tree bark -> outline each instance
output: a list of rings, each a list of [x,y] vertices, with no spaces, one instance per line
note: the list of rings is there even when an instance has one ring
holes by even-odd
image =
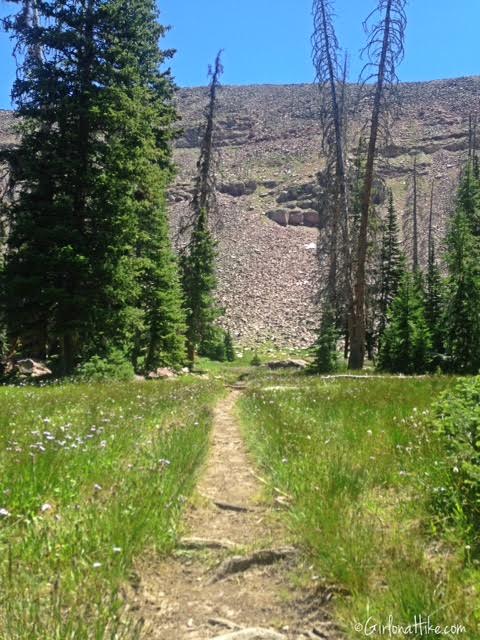
[[[355,282],[354,287],[354,298],[352,307],[351,322],[349,369],[358,370],[363,368],[365,359],[366,324],[365,315],[367,243],[369,218],[377,143],[381,112],[381,106],[386,80],[386,67],[387,55],[390,44],[392,0],[388,0],[385,16],[382,49],[379,62],[370,129],[370,133],[362,197]]]

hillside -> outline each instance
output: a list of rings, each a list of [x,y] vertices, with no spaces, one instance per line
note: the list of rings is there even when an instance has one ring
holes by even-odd
[[[318,321],[317,295],[321,273],[317,251],[325,218],[315,175],[321,165],[321,142],[318,91],[313,85],[266,86],[224,87],[220,93],[217,141],[220,147],[219,202],[223,225],[218,230],[220,260],[219,269],[219,300],[226,312],[224,322],[240,343],[271,341],[279,346],[306,346],[312,342]],[[394,191],[397,206],[402,215],[404,238],[407,250],[410,238],[408,194],[411,181],[412,151],[417,150],[420,176],[420,225],[423,257],[425,250],[430,180],[435,177],[435,215],[436,237],[442,237],[458,174],[467,149],[468,116],[477,111],[480,77],[400,85],[398,117],[392,130],[392,139],[385,145],[378,169],[380,175]],[[175,224],[187,210],[198,151],[199,133],[207,97],[205,88],[180,89],[177,98],[184,132],[177,142],[176,159],[179,168],[177,179],[169,194],[172,216]],[[355,100],[356,89],[352,86],[350,106],[355,131],[365,122],[368,96]],[[0,111],[0,144],[12,144],[11,113]]]

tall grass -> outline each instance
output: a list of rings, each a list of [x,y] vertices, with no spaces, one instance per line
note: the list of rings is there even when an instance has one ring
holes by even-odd
[[[354,626],[370,619],[387,625],[389,619],[405,626],[421,616],[441,625],[464,624],[469,640],[480,637],[478,626],[480,611],[478,607],[479,574],[474,565],[466,563],[465,551],[460,540],[441,541],[432,529],[425,483],[434,472],[442,449],[426,429],[424,418],[432,401],[454,381],[444,377],[416,379],[326,380],[296,376],[288,378],[286,388],[272,386],[272,380],[257,382],[240,406],[250,445],[275,485],[292,496],[292,506],[289,513],[292,530],[311,557],[316,571],[327,582],[342,586],[349,595],[337,600],[336,615],[343,623],[348,637],[357,638],[363,635]],[[411,635],[438,637],[438,633],[422,627]]]
[[[195,472],[206,450],[213,402],[219,393],[219,384],[202,381],[181,380],[149,383],[78,385],[24,389],[5,387],[0,389],[0,516],[0,638],[8,640],[118,638],[136,638],[136,631],[124,616],[119,587],[128,576],[135,558],[148,546],[163,554],[174,544],[181,508],[195,480]]]

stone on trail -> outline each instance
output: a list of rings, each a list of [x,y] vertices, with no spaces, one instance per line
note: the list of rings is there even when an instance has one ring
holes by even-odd
[[[248,628],[237,631],[230,632],[220,636],[216,636],[211,640],[285,640],[287,637],[272,630],[260,628]]]

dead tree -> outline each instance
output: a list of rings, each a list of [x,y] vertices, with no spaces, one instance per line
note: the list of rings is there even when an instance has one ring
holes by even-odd
[[[193,367],[197,350],[213,333],[214,322],[221,312],[215,305],[214,294],[216,286],[215,264],[216,256],[215,241],[211,232],[212,216],[217,215],[216,196],[215,147],[214,143],[215,123],[217,104],[217,91],[220,85],[219,79],[223,71],[220,51],[216,58],[214,68],[208,70],[211,81],[209,87],[209,100],[206,112],[205,131],[202,140],[192,198],[190,224],[190,239],[181,256],[182,279],[187,313],[187,347],[189,361]]]
[[[434,251],[433,228],[434,204],[434,200],[435,182],[433,177],[432,179],[430,197],[429,217],[428,236],[428,255],[429,261],[432,256],[434,257]]]
[[[217,106],[217,94],[220,87],[220,78],[223,72],[223,67],[221,62],[222,50],[217,53],[213,69],[210,65],[208,74],[211,79],[208,92],[209,101],[205,111],[205,126],[200,145],[200,154],[197,163],[197,171],[194,184],[190,210],[180,221],[177,238],[179,244],[185,235],[189,236],[203,210],[208,226],[219,226],[220,222],[217,215],[218,211],[216,196],[216,171],[217,159],[214,139],[215,135],[215,125]]]
[[[363,368],[365,357],[366,324],[365,317],[366,283],[366,268],[368,233],[375,160],[377,155],[377,145],[381,121],[387,112],[386,101],[388,88],[398,82],[396,68],[403,57],[404,49],[404,38],[406,26],[405,0],[379,0],[378,6],[367,19],[364,25],[368,35],[368,42],[365,50],[369,60],[365,68],[367,75],[365,82],[375,81],[373,103],[370,124],[370,132],[362,195],[354,288],[354,298],[351,312],[350,331],[350,347],[349,368],[354,370]],[[378,14],[381,18],[369,29],[370,18]]]
[[[328,250],[329,264],[325,304],[338,320],[338,297],[339,286],[345,288],[344,296],[348,301],[351,279],[349,229],[349,200],[345,152],[346,142],[346,120],[345,107],[347,64],[346,56],[341,62],[341,51],[333,24],[333,8],[330,0],[314,0],[313,5],[314,31],[312,37],[312,57],[316,73],[316,78],[321,94],[321,120],[323,137],[322,144],[326,157],[326,174],[333,177],[329,191],[329,245]],[[339,273],[340,257],[343,269],[343,276],[339,285]]]
[[[417,163],[417,158],[416,153],[414,157],[413,170],[413,271],[416,272],[419,270],[419,262],[418,239],[418,186]]]

